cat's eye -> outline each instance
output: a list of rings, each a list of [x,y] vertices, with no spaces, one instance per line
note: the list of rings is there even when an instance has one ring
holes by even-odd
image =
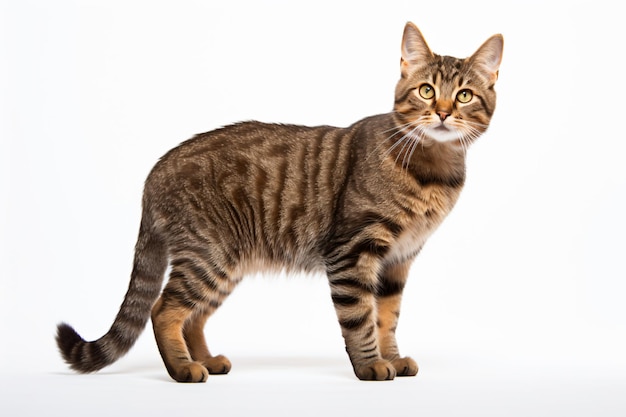
[[[422,98],[427,99],[431,99],[435,96],[435,92],[433,87],[431,85],[427,84],[422,84],[419,88],[419,93]]]
[[[473,94],[471,90],[465,89],[458,92],[456,98],[460,103],[467,103],[471,101],[473,97]]]

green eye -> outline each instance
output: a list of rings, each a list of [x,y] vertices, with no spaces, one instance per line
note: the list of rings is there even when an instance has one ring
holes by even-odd
[[[435,92],[433,87],[431,85],[427,84],[422,84],[419,88],[419,93],[422,98],[427,99],[431,99],[435,96]]]
[[[465,89],[458,92],[456,98],[460,103],[467,103],[471,101],[473,97],[473,94],[471,90]]]

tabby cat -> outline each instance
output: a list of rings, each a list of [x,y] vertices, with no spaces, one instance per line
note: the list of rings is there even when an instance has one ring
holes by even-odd
[[[247,122],[201,134],[181,144],[162,157],[146,179],[141,222],[128,292],[109,331],[97,341],[86,342],[67,323],[58,325],[57,342],[65,361],[78,372],[94,372],[114,362],[132,347],[151,316],[159,351],[171,378],[181,382],[204,382],[210,374],[228,374],[232,365],[226,357],[211,355],[202,332],[206,321],[247,273],[270,269],[300,270],[326,273],[347,352],[357,377],[363,380],[390,380],[397,376],[415,376],[419,369],[414,359],[400,356],[395,336],[402,293],[411,264],[425,242],[454,206],[465,181],[465,158],[467,147],[487,129],[495,107],[495,85],[502,54],[503,36],[493,35],[469,58],[461,59],[433,54],[415,24],[406,23],[401,48],[401,76],[395,91],[395,106],[391,113],[368,117],[346,128],[301,126]],[[162,290],[163,277],[168,265],[172,266],[169,280]]]

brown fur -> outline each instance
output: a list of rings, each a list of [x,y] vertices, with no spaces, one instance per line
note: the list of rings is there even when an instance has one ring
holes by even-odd
[[[210,373],[228,373],[232,365],[224,356],[211,356],[202,332],[206,321],[248,272],[270,269],[317,271],[328,275],[332,297],[354,372],[360,379],[392,379],[397,375],[416,375],[418,368],[413,359],[401,357],[395,338],[402,293],[411,263],[429,236],[452,209],[465,181],[465,150],[487,127],[495,107],[494,85],[502,52],[502,39],[498,34],[487,41],[470,59],[460,59],[432,54],[418,29],[410,23],[406,26],[402,44],[401,77],[396,89],[394,112],[364,119],[346,128],[281,125],[252,122],[237,124],[200,135],[171,150],[156,164],[145,184],[142,218],[130,287],[117,317],[108,333],[96,342],[85,342],[68,324],[59,325],[57,340],[64,358],[76,371],[93,372],[109,364],[128,351],[147,322],[150,311],[157,343],[169,374],[177,381],[204,382]],[[172,267],[169,280],[157,301],[167,263]],[[419,95],[424,84],[436,91],[430,100]],[[460,102],[459,93],[474,95],[469,103]]]

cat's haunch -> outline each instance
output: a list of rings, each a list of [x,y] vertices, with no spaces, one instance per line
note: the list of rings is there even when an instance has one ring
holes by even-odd
[[[210,354],[203,333],[204,324],[246,274],[263,270],[298,270],[322,272],[328,276],[331,295],[356,377],[367,380],[389,380],[397,376],[413,376],[419,371],[415,360],[400,355],[395,336],[403,290],[411,264],[428,238],[455,205],[465,181],[465,156],[468,147],[488,128],[497,101],[494,89],[502,54],[503,38],[499,34],[490,38],[469,58],[461,59],[433,54],[415,24],[407,23],[402,41],[400,73],[393,112],[365,118],[346,128],[311,127],[253,122],[241,123],[198,135],[173,149],[159,160],[145,182],[142,216],[128,292],[109,331],[97,341],[86,342],[67,324],[58,325],[57,342],[65,361],[78,372],[93,372],[116,361],[132,347],[151,316],[158,347],[170,376],[180,382],[203,382],[211,373],[228,373],[232,366],[227,358]],[[167,265],[172,268],[166,286],[161,290]]]

